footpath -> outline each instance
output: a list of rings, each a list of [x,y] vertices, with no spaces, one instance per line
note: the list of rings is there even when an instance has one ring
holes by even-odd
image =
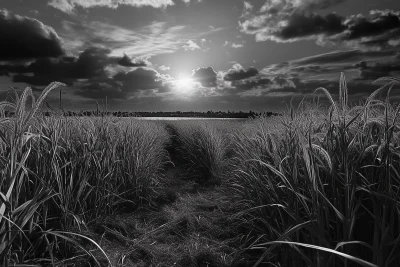
[[[160,193],[155,205],[140,208],[132,213],[121,214],[106,218],[98,222],[92,235],[104,250],[114,266],[161,267],[170,267],[174,266],[185,267],[237,267],[252,266],[245,261],[239,245],[244,243],[238,231],[240,225],[231,217],[232,211],[237,207],[224,186],[207,186],[199,184],[188,177],[183,164],[175,148],[173,147],[169,149],[171,161],[168,165],[164,178],[158,186]],[[107,262],[98,250],[92,249],[93,253],[99,260],[102,266],[108,266]],[[85,263],[95,267],[95,261]]]

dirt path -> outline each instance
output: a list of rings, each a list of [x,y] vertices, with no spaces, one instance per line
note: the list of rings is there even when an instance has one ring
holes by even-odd
[[[114,266],[169,266],[195,267],[246,266],[239,256],[237,244],[241,243],[238,239],[237,229],[229,215],[235,206],[225,189],[221,187],[206,187],[188,179],[179,157],[175,155],[176,151],[170,150],[172,163],[167,168],[165,178],[159,188],[163,190],[156,200],[156,207],[144,207],[132,213],[110,217],[98,222],[98,226],[94,229],[96,234],[95,238],[108,254]],[[102,261],[106,267],[106,261]]]

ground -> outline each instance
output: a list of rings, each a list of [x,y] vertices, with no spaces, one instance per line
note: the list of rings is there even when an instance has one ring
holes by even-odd
[[[197,266],[211,267],[228,266],[247,266],[244,251],[241,246],[243,235],[239,233],[240,225],[232,215],[237,208],[237,204],[233,198],[228,188],[223,185],[207,185],[191,180],[181,159],[174,148],[168,148],[171,160],[165,170],[165,175],[159,187],[159,195],[155,200],[155,204],[143,206],[137,210],[122,214],[118,214],[98,220],[94,226],[90,227],[85,233],[97,241],[107,254],[114,266],[180,266],[184,267]],[[107,266],[107,260],[92,246],[92,252],[99,260],[102,265]],[[95,265],[94,260],[79,263],[85,265]]]

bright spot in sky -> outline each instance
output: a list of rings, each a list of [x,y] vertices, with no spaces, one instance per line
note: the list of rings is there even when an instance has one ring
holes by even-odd
[[[180,91],[188,91],[193,88],[194,82],[190,77],[182,77],[179,79],[175,80],[177,88]]]

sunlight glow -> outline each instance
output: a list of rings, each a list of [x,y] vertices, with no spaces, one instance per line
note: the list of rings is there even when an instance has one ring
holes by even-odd
[[[177,80],[177,86],[182,87],[187,87],[191,86],[193,82],[191,78],[185,78]]]
[[[194,82],[190,77],[185,77],[175,80],[176,85],[178,90],[181,91],[189,91],[193,88]]]

